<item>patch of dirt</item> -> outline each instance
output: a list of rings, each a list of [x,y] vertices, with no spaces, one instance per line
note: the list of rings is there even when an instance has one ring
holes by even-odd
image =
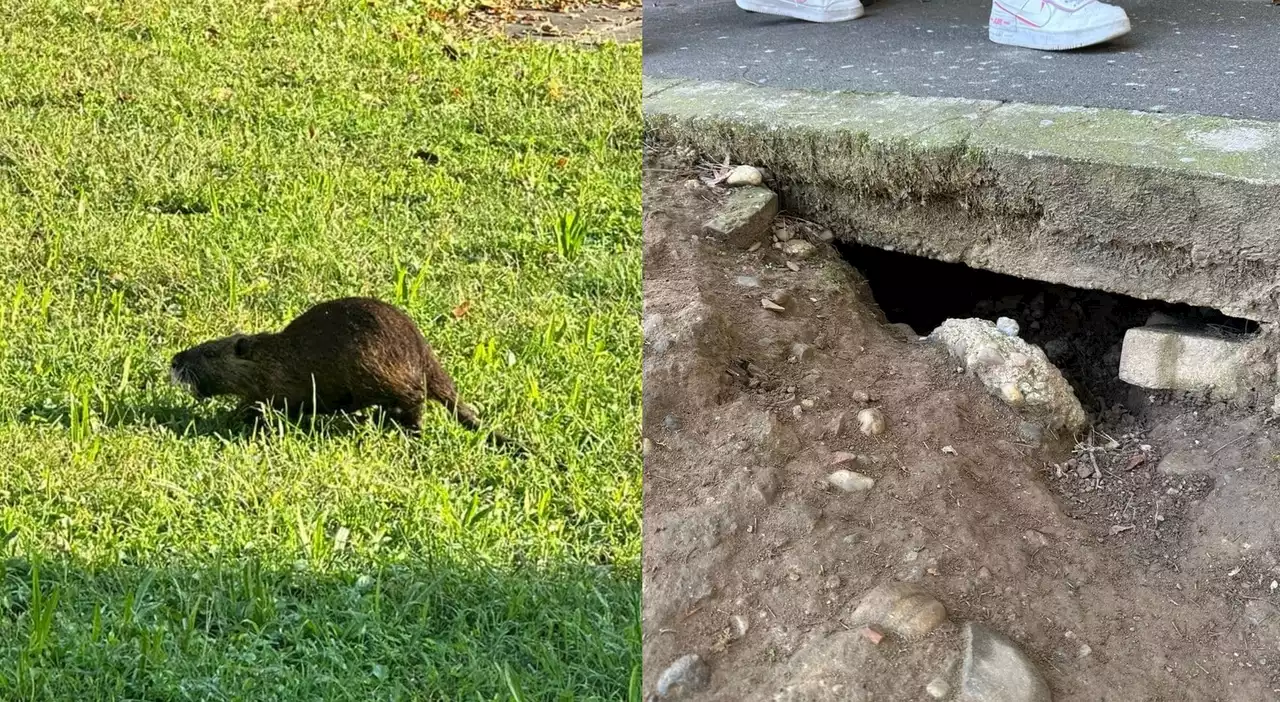
[[[1136,391],[1095,415],[1097,427],[1081,437],[1050,438],[1038,449],[1019,436],[1020,418],[934,348],[887,323],[862,275],[828,244],[793,265],[766,241],[757,251],[731,250],[700,232],[725,192],[700,182],[693,170],[663,153],[649,152],[645,166],[644,543],[643,647],[646,691],[679,656],[695,652],[710,664],[711,683],[698,700],[925,700],[924,687],[954,651],[955,627],[944,627],[917,644],[867,642],[848,621],[862,594],[889,580],[918,582],[945,603],[953,623],[978,620],[1009,635],[1041,668],[1058,701],[1280,700],[1280,483],[1276,471],[1275,430],[1268,417],[1186,397]],[[824,480],[837,466],[871,475],[877,483],[866,493],[841,493]],[[859,432],[856,413],[867,406],[883,411],[888,429],[874,438]],[[781,314],[762,308],[761,298],[787,290],[795,301]],[[866,456],[860,466],[832,464],[844,453]],[[812,358],[796,359],[796,343],[813,346]]]
[[[638,2],[598,2],[584,3],[538,0],[518,0],[510,3],[502,2],[483,3],[470,13],[467,23],[473,28],[504,34],[511,39],[529,39],[558,42],[597,43],[612,41],[623,43],[641,40],[642,8]]]

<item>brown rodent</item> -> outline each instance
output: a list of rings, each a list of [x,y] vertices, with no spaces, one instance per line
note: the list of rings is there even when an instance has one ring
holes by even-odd
[[[310,413],[351,412],[378,405],[394,420],[415,435],[420,429],[424,401],[428,398],[442,403],[467,429],[480,430],[480,423],[474,411],[459,400],[455,386],[413,320],[398,308],[376,299],[353,297],[319,303],[306,311],[277,333],[237,334],[203,343],[174,355],[171,365],[170,378],[200,399],[223,395],[240,397],[240,412],[250,412],[257,402],[284,411],[294,418]],[[492,442],[523,451],[503,434],[490,433]]]

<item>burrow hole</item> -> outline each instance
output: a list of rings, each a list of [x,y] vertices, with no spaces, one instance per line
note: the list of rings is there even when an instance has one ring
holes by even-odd
[[[948,318],[1013,318],[1021,327],[1020,337],[1039,346],[1070,382],[1087,412],[1096,417],[1119,407],[1136,412],[1144,392],[1118,379],[1121,346],[1126,329],[1152,322],[1171,321],[1216,329],[1231,334],[1254,334],[1259,330],[1256,322],[1226,315],[1215,309],[1136,298],[1118,294],[1041,282],[854,243],[837,243],[841,255],[865,276],[872,294],[890,323],[905,323],[920,335],[926,335]]]

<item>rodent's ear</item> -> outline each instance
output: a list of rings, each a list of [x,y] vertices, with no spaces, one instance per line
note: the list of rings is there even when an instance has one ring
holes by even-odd
[[[251,353],[253,345],[253,341],[251,337],[247,336],[241,336],[236,341],[234,347],[234,352],[237,358],[247,358]]]

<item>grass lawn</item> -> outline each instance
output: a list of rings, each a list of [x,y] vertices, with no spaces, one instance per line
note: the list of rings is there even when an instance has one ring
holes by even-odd
[[[640,46],[577,47],[487,39],[438,22],[442,15],[408,2],[17,0],[0,17],[0,547],[0,700],[627,700],[639,662],[640,376]],[[464,395],[490,424],[535,446],[535,457],[512,460],[431,407],[420,440],[364,421],[336,418],[246,435],[222,419],[231,402],[198,403],[167,382],[167,360],[183,347],[236,331],[276,330],[315,301],[357,293],[398,303],[418,321]]]

